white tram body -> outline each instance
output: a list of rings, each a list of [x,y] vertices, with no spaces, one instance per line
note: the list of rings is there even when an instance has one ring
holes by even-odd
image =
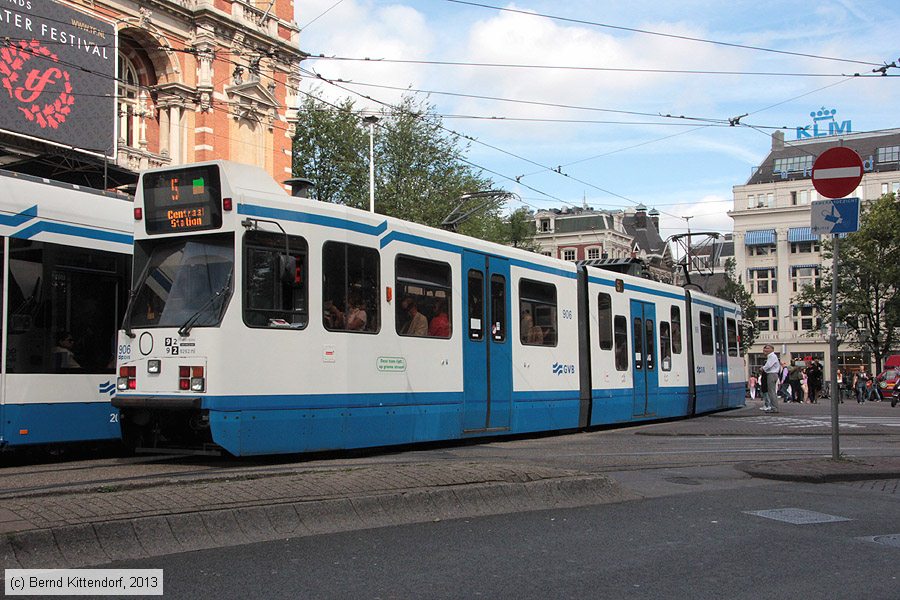
[[[290,196],[262,170],[222,160],[143,173],[136,198],[134,291],[118,344],[118,392],[113,404],[120,408],[125,442],[142,447],[218,446],[235,455],[313,451],[585,427],[602,424],[684,416],[743,404],[743,368],[720,353],[693,359],[692,320],[719,311],[736,319],[735,305],[705,296],[695,299],[683,289],[586,267],[351,208]],[[672,311],[678,315],[678,352],[672,352]],[[724,353],[727,334],[723,327],[719,346]]]
[[[2,239],[3,296],[2,379],[0,386],[0,445],[9,447],[93,440],[117,440],[120,435],[117,412],[109,403],[115,392],[115,349],[117,333],[127,300],[132,243],[132,203],[129,197],[0,170],[0,235]],[[62,349],[56,338],[65,334],[73,340]]]

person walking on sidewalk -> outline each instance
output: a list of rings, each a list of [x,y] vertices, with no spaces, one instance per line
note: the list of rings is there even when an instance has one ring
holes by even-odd
[[[781,371],[781,364],[776,354],[772,345],[766,344],[763,349],[767,357],[766,362],[763,367],[763,372],[766,379],[767,388],[762,411],[778,413],[777,402],[777,393],[779,381],[779,375]]]
[[[803,398],[802,383],[803,368],[796,364],[796,361],[792,360],[790,365],[788,368],[788,380],[790,387],[790,392],[785,394],[785,402],[789,401],[796,403],[802,403]]]

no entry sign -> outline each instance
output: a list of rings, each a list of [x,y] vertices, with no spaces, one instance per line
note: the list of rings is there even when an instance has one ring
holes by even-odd
[[[863,173],[863,164],[859,155],[850,148],[842,147],[835,147],[824,152],[813,162],[812,177],[814,187],[819,194],[827,198],[842,198],[853,192],[860,183]]]

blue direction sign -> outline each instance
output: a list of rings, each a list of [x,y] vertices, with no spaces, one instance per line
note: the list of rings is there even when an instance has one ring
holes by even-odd
[[[855,197],[823,200],[811,202],[811,233],[816,235],[849,233],[856,232],[859,228],[860,199]]]

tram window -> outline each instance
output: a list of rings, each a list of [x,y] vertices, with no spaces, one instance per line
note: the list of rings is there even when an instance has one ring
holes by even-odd
[[[711,313],[700,311],[700,331],[701,353],[704,355],[713,355],[713,326]]]
[[[483,312],[484,302],[484,294],[483,275],[480,271],[470,270],[468,276],[468,302],[469,338],[472,340],[482,340],[484,336],[484,316]]]
[[[257,231],[248,231],[244,237],[244,323],[250,327],[282,327],[298,329],[305,328],[309,321],[308,298],[308,247],[305,239],[294,236],[287,237],[289,254],[296,261],[291,266],[293,273],[284,273],[285,264],[283,258],[286,248],[285,236],[277,233]]]
[[[727,318],[728,348],[728,355],[736,358],[739,354],[738,344],[739,340],[736,320],[732,318]]]
[[[372,248],[336,242],[328,242],[324,245],[322,266],[323,272],[323,324],[326,329],[332,331],[350,331],[358,333],[377,333],[380,329],[380,257],[378,251]]]
[[[521,279],[519,284],[520,310],[521,325],[520,330],[520,340],[523,345],[557,346],[557,291],[554,285],[525,279]]]
[[[599,345],[602,350],[611,350],[613,346],[612,311],[611,300],[611,295],[601,292],[598,296],[598,327]]]
[[[725,354],[725,325],[723,317],[717,315],[714,320],[715,324],[715,350],[716,354]]]
[[[660,321],[660,349],[661,369],[664,371],[670,371],[672,367],[671,334],[670,323]]]
[[[673,354],[679,354],[682,352],[681,315],[680,307],[676,306],[671,306],[671,330],[672,350]]]
[[[614,323],[615,360],[615,366],[617,371],[628,371],[628,355],[627,332],[627,320],[625,316],[614,316]]]
[[[655,340],[654,321],[647,319],[645,322],[645,328],[646,360],[647,370],[652,372],[655,368],[654,356],[655,352]]]
[[[420,337],[451,338],[451,299],[452,295],[451,268],[448,263],[420,259],[404,255],[398,255],[395,266],[397,295],[400,300],[397,304],[396,325],[397,334]]]
[[[113,373],[115,369],[115,352],[117,332],[126,303],[130,257],[83,247],[75,247],[9,238],[9,283],[7,288],[8,318],[5,329],[7,336],[6,367],[10,373]]]
[[[497,274],[491,276],[491,324],[492,338],[497,342],[504,342],[506,339],[507,323],[506,308],[506,278]]]

